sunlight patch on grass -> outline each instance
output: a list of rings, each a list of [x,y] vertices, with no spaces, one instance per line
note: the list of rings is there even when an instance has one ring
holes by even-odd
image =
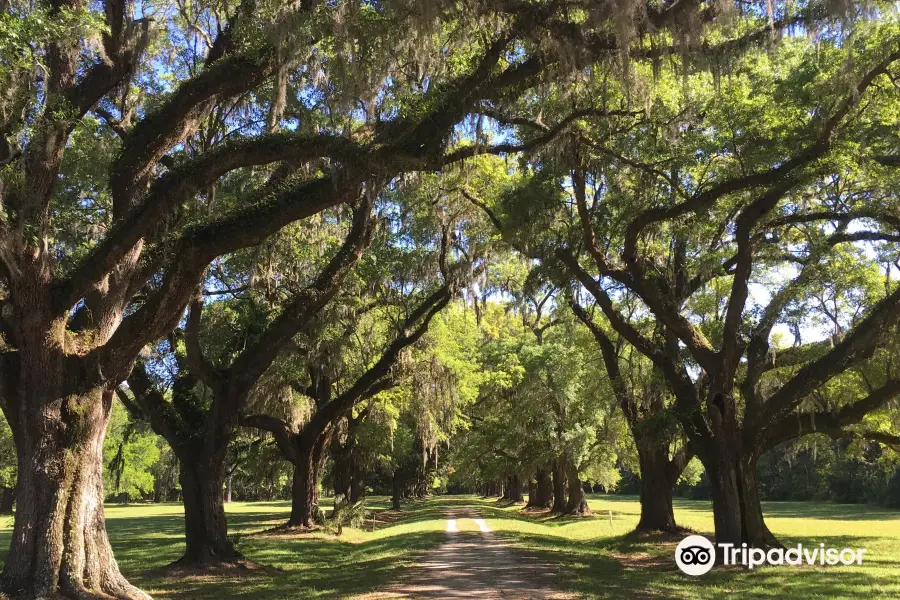
[[[677,536],[627,537],[638,521],[641,506],[635,497],[592,495],[588,498],[595,517],[581,519],[524,511],[523,507],[470,496],[450,496],[406,504],[400,512],[390,512],[387,498],[369,498],[366,506],[377,513],[374,531],[370,520],[360,528],[345,528],[341,537],[323,531],[284,537],[265,533],[288,519],[290,502],[231,503],[226,506],[230,532],[240,550],[252,561],[276,569],[234,574],[165,578],[152,571],[179,558],[184,549],[182,505],[176,504],[107,505],[106,512],[109,535],[120,565],[128,577],[158,599],[221,600],[225,598],[276,600],[302,598],[346,598],[386,588],[422,556],[445,540],[445,509],[473,508],[501,538],[557,568],[557,585],[584,598],[719,598],[734,594],[742,598],[831,598],[900,597],[900,512],[864,506],[811,503],[765,503],[764,508],[770,529],[787,545],[865,547],[868,551],[863,566],[762,568],[752,571],[718,568],[700,578],[691,578],[675,570],[673,557]],[[676,518],[680,525],[708,535],[713,530],[711,503],[676,499]],[[0,557],[5,555],[13,523],[10,518],[0,520]],[[462,533],[480,530],[473,518],[459,518],[456,524]]]
[[[773,598],[791,595],[804,598],[900,597],[900,512],[866,506],[790,502],[764,503],[764,510],[770,530],[786,545],[857,547],[867,547],[866,559],[862,566],[812,567],[765,567],[753,571],[719,568],[700,578],[691,578],[674,568],[674,539],[657,536],[637,540],[626,536],[638,523],[640,512],[639,500],[635,497],[591,495],[588,502],[595,516],[579,519],[522,511],[520,507],[505,505],[494,500],[471,498],[472,505],[487,518],[489,524],[498,534],[517,546],[559,565],[561,583],[585,598],[660,597],[669,598],[696,598],[701,591],[704,598],[736,594],[740,597]],[[714,529],[710,503],[675,499],[676,520],[680,525],[710,536]]]

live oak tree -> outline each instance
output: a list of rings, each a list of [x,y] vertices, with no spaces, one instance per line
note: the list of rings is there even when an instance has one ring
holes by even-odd
[[[555,501],[557,511],[580,515],[589,514],[583,488],[586,479],[609,489],[615,485],[616,438],[621,434],[605,375],[600,364],[591,360],[591,341],[587,332],[567,314],[564,306],[553,303],[554,289],[543,288],[541,297],[534,296],[536,287],[506,284],[517,299],[509,304],[491,300],[483,307],[481,318],[482,340],[479,352],[483,372],[478,399],[464,410],[470,423],[467,431],[455,440],[454,463],[461,472],[459,479],[493,488],[485,491],[502,491],[505,499],[520,502],[523,488],[527,485],[529,492],[528,507],[552,509]]]
[[[292,386],[312,400],[309,417],[303,423],[290,423],[271,415],[249,414],[240,418],[243,425],[266,430],[273,434],[285,459],[293,463],[292,508],[288,526],[314,527],[314,509],[318,502],[317,493],[322,465],[335,441],[336,427],[346,419],[352,425],[356,406],[397,385],[404,377],[403,359],[427,332],[433,320],[484,266],[483,249],[469,232],[474,227],[438,198],[432,207],[417,201],[429,184],[414,182],[397,186],[385,195],[383,214],[386,223],[362,277],[362,286],[356,291],[365,309],[351,312],[346,319],[328,318],[309,325],[296,358],[307,376],[291,382]],[[439,384],[434,379],[413,393],[419,397]],[[428,441],[426,436],[419,436],[420,441]],[[473,213],[467,202],[463,207]]]
[[[314,403],[309,417],[297,430],[284,420],[268,415],[256,414],[240,417],[241,425],[267,430],[273,434],[285,459],[293,463],[292,508],[288,526],[308,528],[314,527],[314,509],[318,502],[317,491],[324,454],[329,448],[333,427],[357,405],[393,385],[393,370],[405,349],[419,340],[428,328],[434,316],[448,304],[455,293],[458,282],[449,280],[429,292],[412,305],[407,315],[401,318],[379,357],[340,392],[336,392],[332,376],[325,364],[313,360],[309,362],[309,385],[301,388]]]
[[[378,5],[301,3],[290,9],[252,0],[160,12],[154,21],[149,5],[139,19],[130,0],[101,2],[3,2],[4,42],[0,163],[3,169],[0,237],[4,335],[0,395],[15,437],[20,465],[17,492],[20,502],[3,587],[40,596],[58,592],[69,596],[133,598],[147,597],[121,578],[106,537],[102,506],[101,441],[116,386],[127,377],[142,347],[172,332],[214,258],[257,244],[287,224],[359,197],[363,183],[377,186],[401,171],[438,167],[471,153],[442,154],[453,128],[480,102],[497,102],[527,90],[558,57],[529,50],[510,61],[507,51],[569,18],[557,5],[528,7],[500,5],[471,13],[440,5],[427,19],[401,2]],[[216,207],[216,182],[231,171],[280,164],[262,184],[249,177],[240,204]],[[69,164],[64,158],[77,133],[104,139],[108,152],[88,155],[92,163]],[[212,119],[230,126],[199,143],[196,137]],[[598,51],[614,52],[617,41],[607,38]],[[486,36],[470,36],[471,26],[481,25]],[[302,98],[323,98],[310,107]]]
[[[335,424],[331,441],[330,454],[332,462],[332,485],[336,510],[343,503],[354,504],[362,499],[365,493],[365,473],[369,465],[364,460],[360,437],[368,417],[374,406],[370,404],[357,411],[350,411],[343,421]]]
[[[478,348],[481,337],[478,314],[463,297],[453,301],[437,315],[428,330],[403,361],[402,376],[391,390],[379,396],[382,414],[391,415],[386,425],[390,428],[387,447],[382,450],[382,480],[389,480],[394,508],[399,508],[405,499],[426,497],[446,484],[453,469],[457,435],[467,427],[464,409],[476,401],[483,378]],[[475,297],[473,286],[462,292],[470,299]]]
[[[516,388],[526,372],[519,360],[517,339],[525,336],[515,312],[505,313],[500,305],[491,301],[484,303],[479,299],[480,306],[477,313],[468,306],[464,309],[469,313],[467,329],[473,328],[472,313],[477,314],[476,343],[471,355],[479,375],[474,397],[462,414],[468,425],[454,439],[448,459],[458,474],[456,478],[481,490],[484,495],[510,496],[511,483],[521,495],[521,480],[526,478],[532,467],[532,461],[541,461],[541,455],[527,455],[521,450],[533,440],[530,448],[533,453],[542,453],[546,449],[540,444],[544,439],[536,423],[530,436],[525,425],[530,422],[531,405],[522,402],[519,412],[511,410]],[[458,337],[460,334],[451,329],[447,332]]]
[[[860,60],[850,73],[831,66],[842,61],[838,48],[810,46],[798,40],[767,56],[762,64],[784,65],[786,75],[769,79],[748,63],[742,74],[690,107],[688,116],[663,109],[620,129],[604,125],[571,132],[572,148],[554,165],[568,164],[574,227],[541,250],[545,259],[560,263],[587,292],[616,332],[649,358],[665,377],[675,399],[675,412],[709,476],[713,494],[717,540],[763,546],[777,543],[765,526],[759,501],[755,468],[760,455],[770,447],[818,428],[840,431],[882,406],[900,392],[893,371],[882,371],[866,393],[842,406],[820,411],[806,401],[810,395],[846,370],[862,368],[880,350],[900,311],[894,277],[888,277],[880,295],[858,294],[853,307],[857,318],[827,342],[801,344],[780,352],[770,344],[773,326],[791,321],[784,311],[812,292],[824,267],[845,244],[898,241],[893,196],[878,180],[879,168],[869,161],[851,170],[846,152],[857,149],[861,132],[872,133],[896,99],[888,90],[898,56],[896,32],[886,26],[852,42]],[[624,292],[634,295],[662,327],[651,335],[641,331],[615,301]],[[700,320],[694,299],[712,286],[717,289],[715,319]],[[751,284],[774,279],[778,284],[769,298],[753,299]],[[552,206],[553,198],[552,169],[545,169],[545,184],[531,186]],[[771,370],[790,367],[786,377],[771,377]],[[834,63],[816,62],[824,51]]]
[[[670,394],[664,381],[654,381],[654,374],[642,374],[634,359],[633,348],[618,334],[606,331],[581,305],[577,296],[568,289],[563,296],[575,315],[586,327],[599,346],[605,370],[600,378],[610,386],[599,391],[600,395],[613,396],[621,409],[636,444],[641,468],[642,516],[637,528],[641,530],[676,530],[672,500],[673,487],[693,454],[680,438],[680,428],[666,401]],[[508,176],[503,184],[482,187],[483,197],[465,189],[462,193],[472,202],[486,212],[498,231],[522,255],[541,259],[540,241],[530,247],[524,240],[541,240],[553,227],[553,218],[545,219],[547,201],[558,194],[558,189],[545,178],[524,187]],[[536,469],[534,491],[528,505],[573,513],[584,512],[586,508],[576,467],[564,453],[559,452]],[[533,281],[520,282],[512,292],[524,305],[523,323],[534,335],[536,344],[543,345],[547,329],[566,320],[558,316],[542,318],[553,306],[554,290],[533,291]],[[525,452],[533,459],[552,446],[559,447],[569,424],[559,398],[546,397],[546,404],[557,416],[555,439],[544,440]],[[551,260],[532,272],[566,287],[571,276],[551,255]],[[631,356],[624,376],[620,360],[625,347]],[[528,377],[542,369],[538,364],[525,369]],[[547,387],[552,389],[553,379],[548,377]],[[566,499],[567,478],[570,498]],[[507,289],[513,279],[507,276]],[[570,337],[568,347],[576,342]],[[528,430],[537,429],[532,422]],[[636,312],[633,305],[628,312]],[[516,392],[521,396],[522,386]],[[522,414],[517,406],[516,415]]]
[[[587,515],[591,513],[586,501],[581,474],[591,462],[610,458],[615,453],[608,453],[602,458],[595,455],[600,451],[609,449],[608,407],[608,396],[605,378],[597,378],[595,372],[589,368],[582,352],[584,345],[577,335],[582,331],[560,313],[556,289],[543,283],[533,270],[520,291],[514,292],[520,297],[523,326],[533,338],[532,362],[523,364],[527,385],[518,385],[513,392],[512,410],[518,412],[526,398],[533,403],[538,422],[545,421],[543,428],[533,422],[527,427],[527,431],[548,431],[550,435],[542,441],[545,445],[543,453],[527,447],[523,449],[526,456],[551,456],[544,465],[536,465],[535,478],[540,480],[552,479],[552,498],[551,509],[573,515]],[[537,504],[545,505],[548,498],[540,497]],[[535,395],[528,399],[528,391]],[[522,356],[530,356],[526,350]]]
[[[150,5],[126,0],[3,0],[0,73],[0,296],[4,347],[0,359],[0,399],[14,435],[18,455],[17,512],[2,588],[35,596],[147,598],[121,577],[106,536],[102,505],[102,440],[116,388],[129,374],[143,348],[173,332],[216,258],[258,246],[283,227],[341,204],[357,202],[364,189],[378,189],[402,173],[436,169],[481,152],[513,151],[519,144],[485,144],[482,126],[469,128],[475,143],[446,149],[469,115],[494,112],[549,80],[564,77],[599,56],[613,63],[631,51],[661,57],[677,48],[667,31],[691,32],[724,17],[728,4],[630,2],[630,19],[622,19],[616,6],[562,2],[420,3],[302,2],[288,5],[262,0]],[[819,8],[812,2],[795,15],[775,16],[760,31],[738,31],[736,39],[754,42],[792,24],[803,23]],[[641,38],[650,31],[662,43],[648,52]],[[545,144],[560,130],[554,124],[531,145]],[[682,46],[697,47],[696,39],[682,36]],[[236,368],[226,376],[243,378]]]
[[[625,343],[623,337],[605,330],[574,296],[569,299],[570,307],[576,316],[589,330],[599,346],[610,385],[627,423],[636,447],[639,462],[641,515],[636,531],[678,531],[673,508],[673,489],[693,455],[691,448],[684,443],[676,416],[671,411],[671,395],[665,382],[646,359]]]
[[[372,194],[368,194],[355,205],[346,239],[316,276],[294,293],[278,315],[225,364],[214,362],[204,352],[201,341],[203,307],[202,298],[195,298],[190,305],[183,334],[184,352],[172,351],[180,360],[172,402],[168,402],[142,366],[127,380],[134,393],[133,399],[120,389],[119,397],[134,411],[150,421],[156,431],[168,441],[179,460],[179,475],[185,507],[186,552],[179,564],[229,562],[242,558],[228,539],[222,493],[225,477],[227,451],[233,440],[239,417],[247,404],[251,393],[279,355],[298,333],[311,323],[337,293],[342,282],[359,259],[372,236]],[[211,398],[204,406],[194,388],[198,381],[209,390]]]

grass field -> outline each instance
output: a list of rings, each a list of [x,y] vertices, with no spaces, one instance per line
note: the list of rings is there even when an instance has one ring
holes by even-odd
[[[868,549],[862,566],[768,567],[750,571],[738,568],[718,568],[698,579],[684,575],[674,566],[674,548],[678,539],[635,539],[627,535],[638,522],[640,506],[635,498],[597,495],[589,498],[589,504],[595,512],[595,519],[583,520],[523,516],[517,507],[484,506],[480,509],[493,529],[516,544],[560,565],[560,583],[585,598],[709,598],[730,596],[737,598],[900,598],[900,512],[859,505],[787,502],[764,503],[764,510],[770,530],[787,546],[801,543],[806,546],[863,547]],[[680,525],[702,533],[711,533],[713,528],[710,503],[676,499],[676,519]]]
[[[373,532],[369,522],[364,529],[345,529],[341,538],[324,533],[276,537],[262,532],[284,521],[290,508],[287,502],[259,503],[235,503],[228,505],[230,531],[235,535],[239,547],[251,560],[273,568],[268,570],[169,578],[153,571],[178,558],[183,548],[181,508],[178,504],[107,506],[107,524],[120,567],[130,578],[159,599],[189,598],[198,600],[232,598],[270,600],[314,598],[348,598],[380,589],[398,577],[422,552],[439,544],[445,525],[440,508],[451,505],[474,507],[500,536],[558,566],[558,586],[586,598],[711,598],[734,594],[741,598],[848,598],[881,597],[900,598],[900,512],[863,506],[807,503],[769,503],[764,506],[770,528],[784,543],[868,548],[863,566],[761,568],[752,572],[739,569],[716,569],[701,578],[690,578],[673,568],[674,539],[635,539],[626,535],[638,521],[639,505],[635,498],[597,495],[588,500],[596,516],[588,520],[524,514],[520,508],[473,497],[443,497],[407,505],[400,514],[386,512],[386,499],[373,498],[368,505],[381,513]],[[680,524],[700,532],[711,532],[712,523],[709,503],[677,500],[676,516]],[[7,548],[12,519],[7,519],[0,531],[0,547]],[[461,520],[460,530],[478,530],[474,523]]]
[[[378,522],[375,532],[346,528],[340,538],[325,532],[281,537],[261,533],[287,521],[290,510],[290,502],[233,503],[226,505],[230,531],[239,549],[251,560],[271,568],[264,571],[245,571],[172,578],[155,571],[179,558],[184,549],[182,508],[180,504],[106,505],[107,529],[122,572],[156,599],[220,600],[226,598],[272,600],[318,598],[347,598],[361,592],[376,590],[390,581],[418,554],[439,544],[444,525],[438,501],[426,501],[407,506],[397,523]],[[5,560],[13,518],[7,516],[0,531],[0,556]],[[388,507],[387,498],[373,498],[366,506],[379,512]]]

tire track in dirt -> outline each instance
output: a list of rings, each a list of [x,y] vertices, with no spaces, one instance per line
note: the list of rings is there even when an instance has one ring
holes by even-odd
[[[486,523],[472,509],[446,509],[443,514],[447,520],[444,542],[437,548],[425,554],[403,579],[383,592],[365,596],[366,600],[397,598],[450,599],[469,598],[483,600],[503,599],[540,600],[569,600],[576,597],[556,590],[558,578],[556,567],[512,547],[490,531]],[[457,523],[461,519],[474,519],[481,532],[459,532]]]

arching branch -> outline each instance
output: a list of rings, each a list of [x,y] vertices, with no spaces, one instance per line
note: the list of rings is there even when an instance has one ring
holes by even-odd
[[[772,426],[766,433],[765,448],[771,448],[786,441],[812,433],[824,433],[834,437],[854,436],[844,429],[858,423],[868,414],[884,406],[891,400],[900,396],[900,379],[891,379],[865,397],[834,411],[804,412],[797,415],[789,414],[782,416],[780,421]],[[888,434],[879,434],[887,443],[891,443],[892,437]],[[880,437],[874,432],[869,432],[866,436]]]
[[[299,459],[296,445],[294,439],[296,435],[290,428],[287,423],[276,417],[265,415],[249,415],[239,417],[239,422],[241,426],[263,430],[271,433],[277,444],[283,456],[292,463],[296,463]]]
[[[800,401],[814,390],[851,366],[871,356],[878,344],[883,341],[884,332],[900,317],[900,287],[881,301],[846,335],[844,339],[825,354],[800,368],[793,377],[766,401],[766,421],[770,423],[789,418],[793,410]]]

